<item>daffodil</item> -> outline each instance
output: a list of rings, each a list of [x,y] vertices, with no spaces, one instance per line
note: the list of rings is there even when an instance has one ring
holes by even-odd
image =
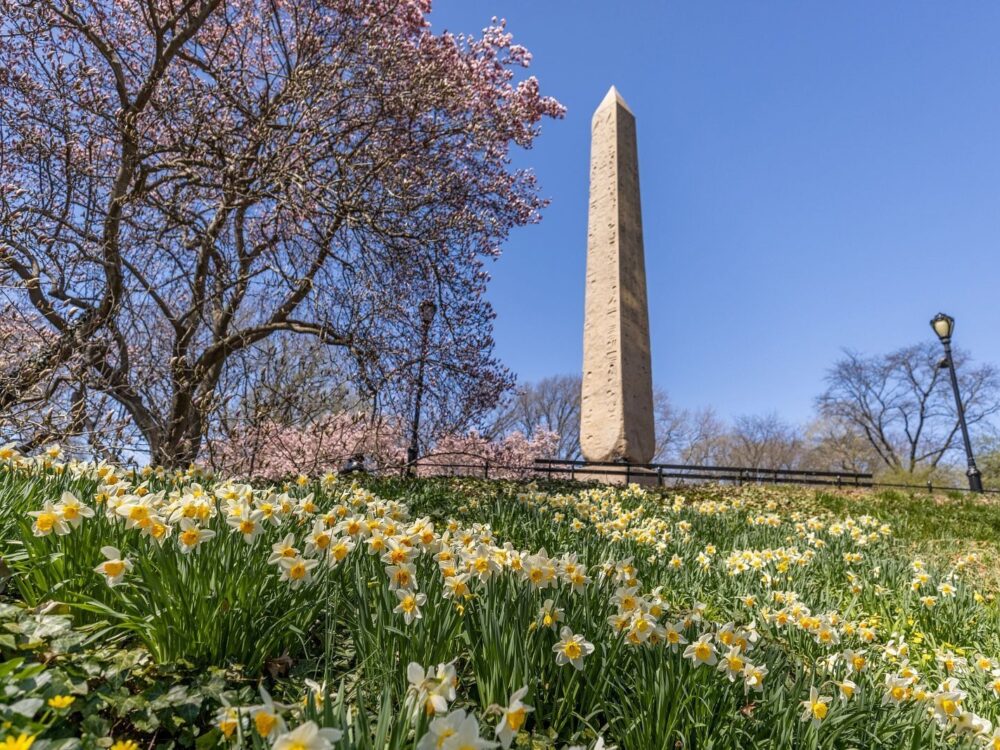
[[[42,510],[29,512],[28,515],[34,518],[32,529],[34,536],[46,536],[53,533],[57,535],[65,535],[70,533],[70,527],[57,508],[50,502],[46,502],[43,506]]]
[[[308,583],[311,579],[313,570],[320,564],[318,560],[311,558],[296,557],[292,558],[284,557],[280,559],[280,567],[281,571],[280,580],[288,581],[292,589],[297,588],[304,583]]]
[[[394,612],[403,614],[404,620],[407,625],[411,624],[413,620],[422,618],[420,607],[426,603],[427,599],[426,595],[422,593],[418,593],[407,589],[398,589],[394,592],[399,600],[399,604],[395,607]]]
[[[440,714],[447,712],[449,704],[456,699],[457,673],[453,664],[439,664],[436,669],[424,669],[419,663],[411,662],[407,668],[407,677],[409,684],[406,701],[408,705],[418,711],[422,708],[427,715]]]
[[[664,638],[670,649],[676,653],[681,645],[687,644],[688,641],[681,631],[683,627],[681,623],[667,623],[664,627]]]
[[[845,678],[843,681],[836,683],[840,692],[840,696],[846,700],[849,700],[854,697],[858,687],[856,683],[849,679]]]
[[[60,501],[54,506],[54,510],[60,514],[63,519],[76,529],[79,526],[84,518],[90,518],[94,516],[94,510],[88,506],[84,504],[74,495],[68,491],[64,491],[61,496]]]
[[[447,599],[466,599],[472,596],[468,583],[469,577],[467,573],[462,573],[445,577],[442,596]]]
[[[818,726],[827,716],[829,709],[828,705],[832,700],[832,696],[820,696],[816,688],[814,686],[810,688],[809,699],[801,702],[803,708],[803,712],[801,716],[801,721],[810,721],[814,727]]]
[[[261,738],[269,740],[286,732],[287,728],[285,722],[280,713],[282,707],[276,705],[267,691],[263,686],[259,688],[263,703],[249,708],[249,714],[255,731]]]
[[[272,745],[272,750],[331,750],[333,744],[339,741],[342,735],[340,730],[333,728],[324,728],[320,729],[314,721],[307,721],[290,732],[283,733],[276,737]]]
[[[100,549],[102,554],[107,559],[94,568],[95,572],[103,575],[108,586],[113,587],[121,583],[124,577],[133,567],[130,561],[122,558],[121,552],[117,548],[110,546],[105,546]]]
[[[5,462],[9,462],[19,455],[18,451],[16,449],[16,443],[10,442],[0,446],[0,461]]]
[[[496,747],[498,743],[481,738],[478,722],[474,714],[468,714],[462,709],[457,709],[445,717],[441,717],[433,720],[428,727],[428,732],[418,744],[417,750],[485,750]]]
[[[272,545],[272,553],[267,560],[268,564],[280,564],[283,559],[294,558],[299,557],[299,552],[295,545],[295,539],[294,534],[289,533],[278,542]]]
[[[389,579],[389,583],[390,589],[394,591],[398,589],[410,589],[415,590],[419,588],[417,583],[415,566],[411,564],[403,564],[396,566],[389,566],[384,569]]]
[[[594,645],[586,640],[583,636],[574,634],[570,628],[563,626],[560,631],[560,640],[552,648],[556,655],[556,662],[560,667],[568,663],[578,670],[583,670],[583,659],[594,651]]]
[[[531,706],[524,704],[522,700],[528,691],[528,687],[524,687],[511,694],[507,706],[501,710],[501,718],[495,729],[495,735],[505,749],[509,748],[513,739],[523,727],[528,713],[534,710]]]
[[[201,527],[197,522],[189,518],[181,518],[180,525],[181,530],[177,537],[178,545],[183,553],[189,553],[193,551],[202,543],[213,538],[216,534],[213,530]]]
[[[731,682],[735,682],[738,678],[742,679],[743,673],[747,662],[740,648],[731,646],[719,661],[717,669],[724,674]]]
[[[710,666],[714,666],[718,661],[715,647],[712,642],[712,635],[709,633],[704,633],[696,641],[687,646],[683,654],[685,658],[690,659],[695,666],[699,666],[703,664]]]
[[[225,521],[233,530],[241,535],[244,542],[251,545],[255,542],[263,530],[263,514],[258,510],[254,510],[244,505],[238,505]]]
[[[768,668],[764,665],[754,665],[747,662],[743,669],[744,687],[759,692],[763,692],[763,683],[764,679],[768,673]]]

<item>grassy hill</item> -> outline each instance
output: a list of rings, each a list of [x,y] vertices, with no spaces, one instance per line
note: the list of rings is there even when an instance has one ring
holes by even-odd
[[[111,467],[12,457],[0,466],[0,541],[3,558],[0,646],[0,736],[35,738],[33,747],[217,746],[458,749],[498,742],[519,747],[724,748],[1000,747],[1000,616],[996,602],[1000,512],[991,500],[781,487],[694,487],[665,491],[575,485],[449,480],[298,481],[275,487],[212,478],[196,472],[128,471]]]

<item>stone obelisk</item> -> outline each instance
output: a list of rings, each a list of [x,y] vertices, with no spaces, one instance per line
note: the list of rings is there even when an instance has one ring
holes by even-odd
[[[640,200],[635,117],[613,85],[592,117],[589,215],[580,440],[584,457],[591,461],[651,462],[655,450],[650,345]]]

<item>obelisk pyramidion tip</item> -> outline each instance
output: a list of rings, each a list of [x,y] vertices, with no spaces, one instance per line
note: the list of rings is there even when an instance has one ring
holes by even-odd
[[[610,104],[615,102],[631,114],[634,114],[620,93],[613,84],[609,89],[606,95],[597,109],[602,109]]]

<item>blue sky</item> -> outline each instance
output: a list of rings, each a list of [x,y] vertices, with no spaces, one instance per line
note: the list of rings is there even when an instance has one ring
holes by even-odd
[[[957,318],[956,342],[978,359],[1000,363],[1000,16],[1000,2],[868,2],[596,2],[592,0],[436,0],[430,19],[436,31],[477,32],[496,14],[535,57],[530,73],[569,108],[565,121],[546,122],[536,146],[516,160],[533,167],[551,204],[540,224],[516,231],[491,269],[498,355],[524,380],[581,370],[590,114],[614,83],[637,116],[654,379],[682,407],[714,406],[722,417],[775,411],[790,421],[808,420],[826,370],[844,346],[873,354],[933,337],[927,321],[941,309]]]

